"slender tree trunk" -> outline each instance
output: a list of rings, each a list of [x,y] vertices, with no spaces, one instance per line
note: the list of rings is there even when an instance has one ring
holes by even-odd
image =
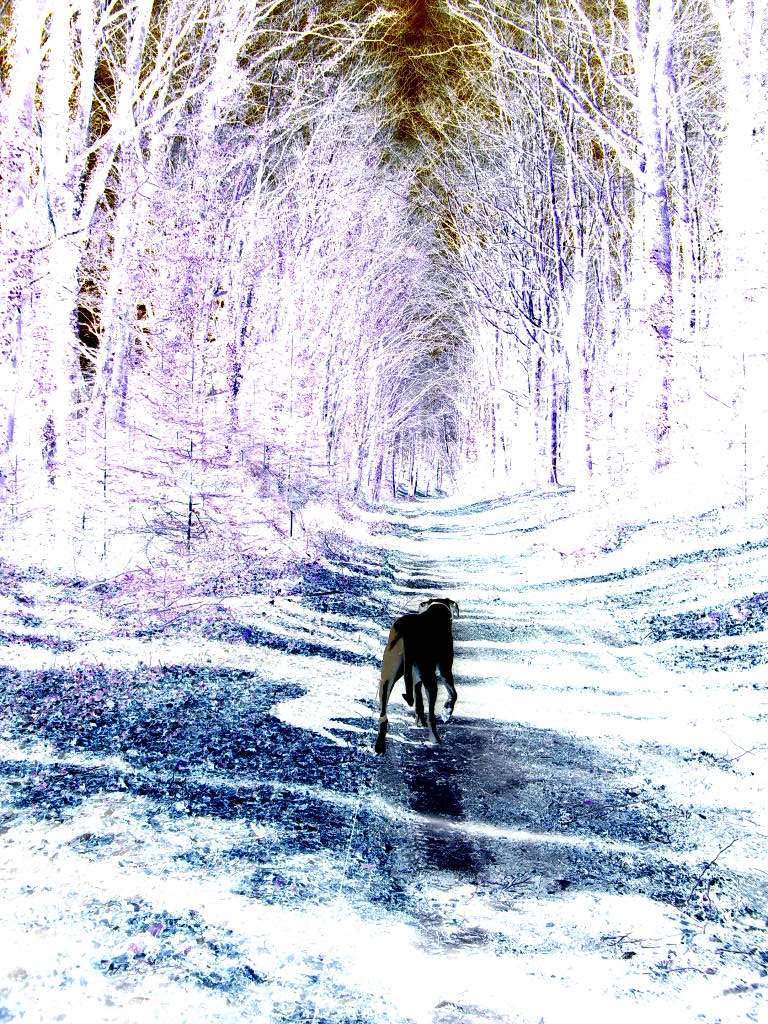
[[[584,329],[584,318],[587,299],[586,262],[580,253],[575,256],[570,293],[562,298],[566,306],[561,336],[567,359],[568,369],[568,405],[565,440],[568,453],[566,463],[568,475],[577,487],[584,486],[589,479],[590,472],[587,436],[587,395],[585,382],[586,358],[583,351]]]

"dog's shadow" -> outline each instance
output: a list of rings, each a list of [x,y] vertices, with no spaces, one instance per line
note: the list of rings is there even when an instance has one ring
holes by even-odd
[[[391,808],[401,808],[403,820],[399,841],[403,848],[395,863],[404,877],[437,871],[454,873],[469,882],[479,877],[528,877],[564,887],[579,878],[583,885],[623,889],[634,874],[652,889],[668,887],[670,870],[686,884],[690,872],[658,862],[650,873],[653,884],[647,883],[648,865],[639,857],[635,871],[629,869],[621,844],[662,852],[672,846],[686,819],[685,809],[674,806],[649,780],[640,784],[631,767],[587,739],[521,723],[462,717],[458,707],[454,718],[441,730],[442,744],[434,747],[423,739],[427,730],[410,728],[400,732],[401,742],[392,742],[386,770],[380,777],[381,791]]]
[[[467,780],[451,746],[452,723],[443,726],[440,733],[447,741],[439,745],[428,742],[426,730],[415,725],[404,727],[400,726],[388,749],[387,761],[381,764],[379,779],[380,793],[391,807],[402,808],[406,825],[401,841],[407,837],[408,859],[410,866],[402,865],[409,875],[416,865],[436,871],[448,871],[474,877],[488,862],[488,853],[459,827],[468,818],[464,799]]]

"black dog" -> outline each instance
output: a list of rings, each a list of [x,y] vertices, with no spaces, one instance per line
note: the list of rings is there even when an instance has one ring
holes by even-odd
[[[404,698],[411,707],[414,703],[414,688],[417,720],[428,729],[433,743],[440,743],[436,728],[435,707],[437,692],[437,669],[444,680],[449,696],[445,706],[447,719],[452,714],[457,698],[452,672],[453,654],[452,619],[459,614],[458,606],[454,600],[441,598],[422,602],[418,613],[407,614],[397,619],[391,629],[383,657],[379,691],[380,709],[379,727],[375,748],[376,753],[385,753],[388,722],[386,711],[391,691],[397,679],[404,675],[406,688]],[[428,691],[428,720],[425,719],[422,686]],[[414,687],[414,668],[417,676]]]

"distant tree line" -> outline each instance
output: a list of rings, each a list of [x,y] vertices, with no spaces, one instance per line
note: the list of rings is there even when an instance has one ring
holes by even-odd
[[[701,481],[718,459],[722,496],[747,498],[765,485],[768,441],[761,426],[768,373],[766,340],[768,20],[766,0],[555,0],[517,5],[499,0],[389,0],[388,4],[226,0],[7,0],[0,8],[0,494],[15,516],[63,493],[68,484],[130,502],[142,493],[188,495],[188,532],[201,496],[239,473],[248,486],[292,509],[330,493],[375,500],[397,491],[507,488],[531,481],[603,490],[631,481],[637,487],[671,472]]]

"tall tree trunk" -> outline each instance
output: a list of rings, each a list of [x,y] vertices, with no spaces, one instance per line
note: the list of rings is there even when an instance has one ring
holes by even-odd
[[[636,101],[640,139],[642,174],[636,199],[639,213],[633,258],[634,287],[638,309],[636,338],[643,351],[635,353],[635,372],[648,374],[648,366],[653,368],[648,377],[654,394],[648,396],[653,403],[654,411],[649,426],[653,442],[653,469],[658,470],[669,464],[671,456],[670,420],[673,361],[673,313],[672,260],[665,160],[666,146],[667,97],[674,86],[670,73],[672,50],[672,7],[664,0],[651,0],[647,13],[647,29],[642,28],[645,4],[642,0],[634,0],[629,4],[630,20],[630,42],[636,75],[637,89]]]

